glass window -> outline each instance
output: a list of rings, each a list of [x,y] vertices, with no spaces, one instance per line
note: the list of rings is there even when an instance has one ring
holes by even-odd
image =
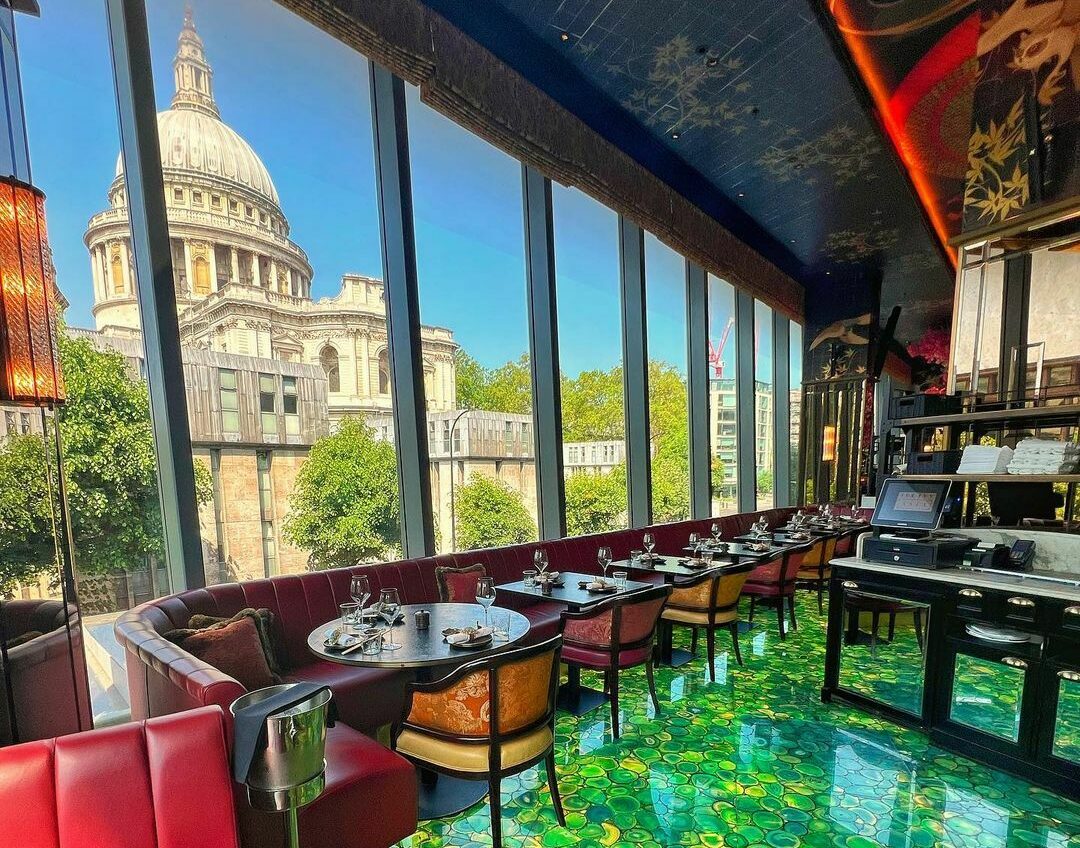
[[[261,428],[264,435],[276,435],[278,430],[277,426],[276,403],[276,381],[274,375],[259,374],[259,403]]]
[[[759,511],[774,506],[773,486],[774,464],[774,421],[773,311],[760,301],[754,300],[754,311],[755,431],[756,506]]]
[[[953,368],[953,390],[964,392],[976,391],[996,397],[1002,388],[998,384],[1001,339],[1004,275],[1004,261],[981,262],[961,271],[960,288],[954,317]],[[947,339],[942,338],[939,356],[948,359]],[[977,369],[978,377],[976,381],[972,380],[972,368]]]
[[[647,340],[649,356],[649,407],[652,460],[652,505],[654,522],[678,521],[689,517],[689,455],[687,361],[686,264],[683,257],[647,232],[645,239],[647,322]]]
[[[1080,309],[1080,293],[1076,282],[1080,275],[1080,254],[1073,250],[1040,250],[1031,253],[1031,277],[1026,352],[1021,352],[1018,359],[1027,365],[1026,394],[1032,397],[1037,387],[1053,402],[1069,401],[1080,392],[1075,373],[1080,354],[1080,335],[1077,331],[1075,317]]]
[[[789,408],[790,412],[789,431],[791,447],[790,454],[790,504],[795,505],[802,503],[799,481],[799,468],[801,441],[802,397],[803,355],[803,327],[792,320],[789,324],[789,351],[790,399]]]
[[[603,463],[599,449],[604,441],[625,440],[621,328],[621,299],[618,221],[616,213],[576,189],[553,185],[554,229],[562,400],[563,442],[589,444],[595,467],[587,469],[564,468],[567,530],[571,536],[625,528],[628,522],[625,462]]]
[[[221,426],[224,434],[239,434],[239,413],[237,379],[235,370],[219,369],[218,373],[220,385],[219,394],[221,410]]]
[[[736,370],[737,330],[735,322],[735,288],[727,282],[710,274],[708,278],[709,314],[709,339],[708,346],[710,415],[715,422],[709,429],[713,433],[712,456],[712,495],[714,516],[738,512],[737,487],[738,452],[736,440],[737,434],[736,401]]]
[[[38,411],[13,411],[17,430],[0,444],[0,489],[32,485],[34,502],[19,522],[6,521],[0,531],[0,598],[61,599],[61,588],[55,572],[56,551],[48,516],[49,493],[45,468],[55,458],[46,449],[59,422],[80,613],[72,641],[106,661],[86,664],[94,720],[119,721],[129,711],[124,652],[118,648],[113,631],[114,619],[127,608],[172,590],[166,569],[148,388],[141,378],[144,349],[141,337],[124,330],[139,319],[124,180],[116,171],[119,141],[116,104],[104,9],[98,2],[42,4],[40,16],[15,15],[33,180],[46,196],[45,213],[54,274],[49,275],[69,304],[57,343],[68,390],[68,402],[46,417],[46,434]],[[58,673],[47,685],[50,704],[67,698],[63,680],[74,680],[70,673]],[[209,473],[206,465],[195,466],[201,491]]]
[[[421,103],[418,88],[408,87],[407,98],[422,336],[429,420],[441,421],[441,451],[431,454],[432,501],[439,551],[474,549],[537,539],[535,467],[532,441],[516,443],[512,433],[532,420],[520,163]]]
[[[268,573],[268,557],[277,573],[294,573],[332,565],[392,559],[400,548],[396,455],[389,420],[391,397],[380,389],[378,356],[387,343],[367,58],[271,0],[195,4],[189,12],[183,0],[157,0],[147,4],[160,138],[168,160],[166,197],[185,365],[193,386],[214,384],[200,373],[224,368],[235,372],[235,398],[222,401],[222,428],[232,437],[220,457],[221,486],[199,505],[208,580],[258,578]],[[203,412],[196,389],[188,394],[194,452],[208,465],[214,416]],[[103,195],[114,176],[115,144],[99,165],[95,191]],[[250,523],[270,492],[274,500],[263,542]],[[260,473],[256,453],[273,448],[273,461]],[[238,39],[236,34],[250,31],[257,20],[258,39]],[[214,512],[223,517],[220,535],[214,532]],[[176,187],[189,205],[173,203]],[[112,113],[111,72],[105,79]],[[253,307],[259,310],[259,321],[248,318]]]

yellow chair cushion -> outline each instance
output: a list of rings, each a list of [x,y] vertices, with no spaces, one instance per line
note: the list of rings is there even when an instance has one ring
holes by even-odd
[[[709,617],[708,612],[697,610],[691,610],[668,606],[664,610],[662,616],[664,620],[705,626],[709,624]],[[715,620],[717,624],[726,624],[738,618],[738,611],[734,609],[716,613]]]
[[[407,728],[398,737],[395,748],[399,753],[414,760],[426,762],[443,768],[464,772],[487,773],[489,768],[489,744],[457,742],[439,738]],[[501,763],[503,769],[511,768],[540,755],[553,745],[553,736],[549,726],[545,725],[524,735],[503,743],[501,747]]]

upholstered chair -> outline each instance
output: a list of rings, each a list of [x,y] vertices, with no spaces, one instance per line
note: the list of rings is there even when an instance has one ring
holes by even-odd
[[[493,846],[501,846],[501,813],[500,790],[502,778],[522,771],[541,761],[545,763],[549,788],[559,824],[566,825],[557,783],[554,760],[554,723],[561,637],[555,636],[534,646],[510,650],[464,664],[440,680],[427,683],[414,683],[409,686],[401,719],[394,726],[392,737],[394,749],[420,767],[464,779],[488,780]]]
[[[749,620],[753,621],[756,605],[776,606],[780,639],[786,639],[786,627],[785,604],[789,612],[792,629],[798,629],[794,601],[797,573],[805,561],[820,562],[824,552],[824,541],[819,540],[787,548],[775,558],[756,566],[750,574],[742,590],[750,599]]]
[[[563,612],[563,641],[562,659],[564,663],[603,672],[610,702],[613,738],[619,739],[619,677],[622,670],[644,665],[649,691],[657,713],[661,710],[655,687],[653,671],[653,647],[657,623],[671,591],[671,586],[660,586],[610,599],[577,612]]]
[[[476,591],[478,579],[488,576],[484,564],[478,563],[473,565],[460,568],[441,566],[435,568],[435,573],[440,601],[446,603],[476,603]]]
[[[839,540],[850,536],[849,532],[836,536],[831,536],[817,542],[803,558],[796,575],[797,585],[805,587],[817,592],[819,613],[823,613],[823,598],[825,589],[831,576],[832,571],[830,563],[835,558]]]
[[[736,659],[740,666],[742,661],[738,637],[738,603],[741,591],[751,569],[750,564],[742,567],[706,570],[702,574],[674,584],[673,591],[663,612],[662,619],[667,627],[678,625],[692,628],[693,635],[692,653],[696,653],[698,630],[703,629],[706,634],[707,656],[711,681],[715,682],[715,631],[721,627],[728,629],[731,635]]]

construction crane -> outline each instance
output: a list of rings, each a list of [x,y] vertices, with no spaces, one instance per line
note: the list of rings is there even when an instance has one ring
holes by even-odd
[[[709,342],[709,363],[713,370],[713,376],[717,379],[722,379],[724,375],[724,367],[723,352],[726,346],[731,330],[734,325],[734,317],[730,317],[722,333],[718,344],[714,346],[711,340]]]

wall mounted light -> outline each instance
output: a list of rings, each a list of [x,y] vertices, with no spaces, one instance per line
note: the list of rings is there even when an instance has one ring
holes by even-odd
[[[825,425],[823,429],[822,440],[822,451],[821,462],[831,462],[835,460],[836,454],[837,426],[833,425]]]

